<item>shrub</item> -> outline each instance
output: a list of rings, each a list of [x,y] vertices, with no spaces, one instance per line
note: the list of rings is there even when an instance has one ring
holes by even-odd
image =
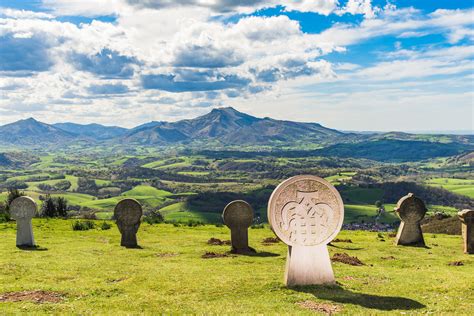
[[[87,220],[88,221],[75,221],[72,225],[72,229],[75,231],[84,231],[89,230],[95,228],[95,224],[91,221]]]
[[[187,222],[187,226],[190,227],[194,227],[206,225],[201,221],[194,220],[190,220]]]
[[[264,228],[264,224],[255,224],[251,226],[251,229],[262,229]]]
[[[145,222],[151,225],[164,222],[164,218],[162,214],[157,210],[151,210],[153,211],[149,211],[145,212],[144,221]]]
[[[100,225],[101,230],[109,230],[112,226],[112,225],[104,221],[104,223],[103,221]]]

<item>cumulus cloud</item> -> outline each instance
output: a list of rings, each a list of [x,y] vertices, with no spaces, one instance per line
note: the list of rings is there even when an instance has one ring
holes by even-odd
[[[235,1],[231,0],[110,0],[98,1],[43,0],[43,6],[51,10],[46,13],[7,9],[0,9],[0,88],[2,92],[0,110],[10,104],[33,109],[46,117],[48,111],[99,121],[97,113],[102,111],[114,119],[129,115],[135,120],[163,119],[175,115],[194,115],[206,107],[228,104],[239,106],[254,102],[256,98],[277,98],[290,86],[349,80],[377,81],[421,79],[429,73],[442,76],[465,73],[469,66],[469,46],[457,44],[463,41],[472,41],[472,10],[440,10],[427,14],[412,8],[397,8],[390,4],[382,9],[374,6],[370,0],[327,1],[307,0],[292,1],[256,0]],[[379,60],[364,66],[349,62],[332,64],[326,56],[333,53],[345,52],[350,55],[352,45],[377,37],[391,35],[403,42],[405,38],[424,36],[432,34],[443,34],[449,43],[459,45],[450,51],[422,50],[418,47],[398,48],[377,56]],[[321,14],[358,15],[362,22],[350,23],[337,23],[318,34],[305,33],[296,19],[283,11],[311,12]],[[96,21],[72,24],[54,16],[77,15],[92,17],[114,15],[114,23]],[[259,9],[282,6],[272,17],[245,15]],[[159,114],[155,111],[158,104],[160,108]]]
[[[88,87],[87,89],[91,94],[98,95],[122,94],[129,92],[129,88],[125,85],[118,83],[116,84],[95,84]]]
[[[10,34],[0,37],[0,71],[10,72],[27,71],[35,72],[48,70],[53,66],[53,62],[49,52],[50,44],[42,38],[38,36],[32,36],[30,33],[27,37],[24,33],[20,33],[20,37],[16,34]]]
[[[134,68],[133,66],[139,63],[135,58],[122,55],[115,51],[106,48],[92,55],[72,53],[70,57],[71,62],[77,69],[90,72],[104,78],[129,78],[133,76],[134,72]]]

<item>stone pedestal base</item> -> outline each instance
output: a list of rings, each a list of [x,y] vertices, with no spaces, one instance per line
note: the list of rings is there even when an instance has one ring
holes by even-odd
[[[398,245],[408,245],[421,246],[425,246],[425,244],[421,228],[419,222],[413,223],[407,223],[402,221],[398,230],[396,237],[395,244]]]
[[[252,252],[249,247],[248,242],[248,228],[246,227],[232,227],[231,230],[231,238],[232,252],[235,253],[240,253],[244,254],[247,253]]]
[[[312,246],[288,246],[288,253],[284,281],[287,286],[307,285],[330,284],[334,284],[335,280],[327,245]]]
[[[122,233],[121,240],[121,246],[129,248],[138,248],[138,246],[136,234],[135,232],[126,232],[126,231]]]
[[[34,247],[35,245],[33,234],[32,223],[31,218],[20,218],[22,219],[17,219],[17,229],[16,244],[17,246],[30,247]]]
[[[462,225],[462,234],[464,242],[464,253],[467,254],[474,254],[474,223],[469,223],[469,225],[464,223]]]

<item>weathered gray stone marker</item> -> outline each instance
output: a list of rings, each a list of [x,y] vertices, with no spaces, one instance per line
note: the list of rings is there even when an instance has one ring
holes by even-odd
[[[246,202],[242,200],[237,200],[229,203],[224,209],[222,216],[225,225],[229,227],[231,231],[231,235],[232,253],[244,254],[254,252],[256,251],[248,246],[248,227],[250,227],[253,221],[254,215],[252,207]]]
[[[27,247],[34,247],[35,245],[32,227],[32,219],[36,213],[37,209],[37,204],[31,197],[21,196],[12,201],[10,208],[10,213],[12,218],[16,220],[17,224],[17,228],[16,245],[20,247],[22,246]]]
[[[474,210],[473,210],[466,209],[458,213],[458,215],[462,223],[462,233],[464,244],[464,253],[469,254],[474,254]]]
[[[122,236],[121,237],[121,246],[129,248],[136,248],[138,247],[136,235],[140,225],[141,224],[142,208],[140,204],[137,200],[128,198],[127,199],[121,200],[116,206],[114,210],[114,216],[116,220],[116,223]]]
[[[398,230],[395,241],[396,245],[405,245],[424,246],[425,244],[421,227],[420,222],[425,216],[427,209],[423,201],[412,194],[414,193],[409,193],[409,194],[401,198],[398,202],[394,210],[402,220]]]
[[[327,245],[338,233],[341,229],[344,217],[344,207],[342,199],[336,188],[324,179],[309,175],[301,175],[285,180],[275,189],[270,198],[268,206],[268,219],[275,234],[288,245],[288,253],[284,281],[287,286],[299,285],[328,284],[335,283],[335,280]]]

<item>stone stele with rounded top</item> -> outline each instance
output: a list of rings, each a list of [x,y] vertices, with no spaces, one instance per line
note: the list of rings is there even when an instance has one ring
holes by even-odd
[[[16,244],[17,246],[34,247],[35,245],[32,227],[32,219],[35,215],[37,210],[37,204],[31,197],[22,196],[13,200],[10,206],[10,213],[12,218],[16,220],[17,224],[17,231]]]
[[[396,245],[405,245],[424,246],[425,244],[420,223],[427,211],[427,209],[423,201],[412,193],[411,193],[401,198],[398,202],[394,210],[398,215],[400,217],[401,221],[395,240]]]
[[[464,253],[469,254],[474,254],[474,210],[465,209],[458,213],[458,216],[462,223],[462,233],[464,244]]]
[[[253,221],[254,217],[254,212],[250,204],[245,201],[241,200],[237,200],[229,203],[224,209],[222,216],[225,225],[229,227],[231,231],[231,235],[232,253],[242,253],[255,252],[254,249],[249,247],[248,242],[248,227],[250,227]]]
[[[301,175],[285,180],[275,189],[270,198],[268,206],[268,219],[275,234],[288,245],[288,253],[284,281],[287,286],[321,284],[333,284],[335,280],[327,245],[340,231],[344,217],[344,207],[342,199],[335,187],[325,180],[319,177],[310,175]]]
[[[121,200],[116,206],[114,210],[114,218],[116,219],[116,223],[122,236],[121,237],[121,246],[129,248],[136,248],[138,247],[136,234],[139,228],[141,221],[142,212],[142,208],[140,204],[137,200],[128,198],[127,199]]]

